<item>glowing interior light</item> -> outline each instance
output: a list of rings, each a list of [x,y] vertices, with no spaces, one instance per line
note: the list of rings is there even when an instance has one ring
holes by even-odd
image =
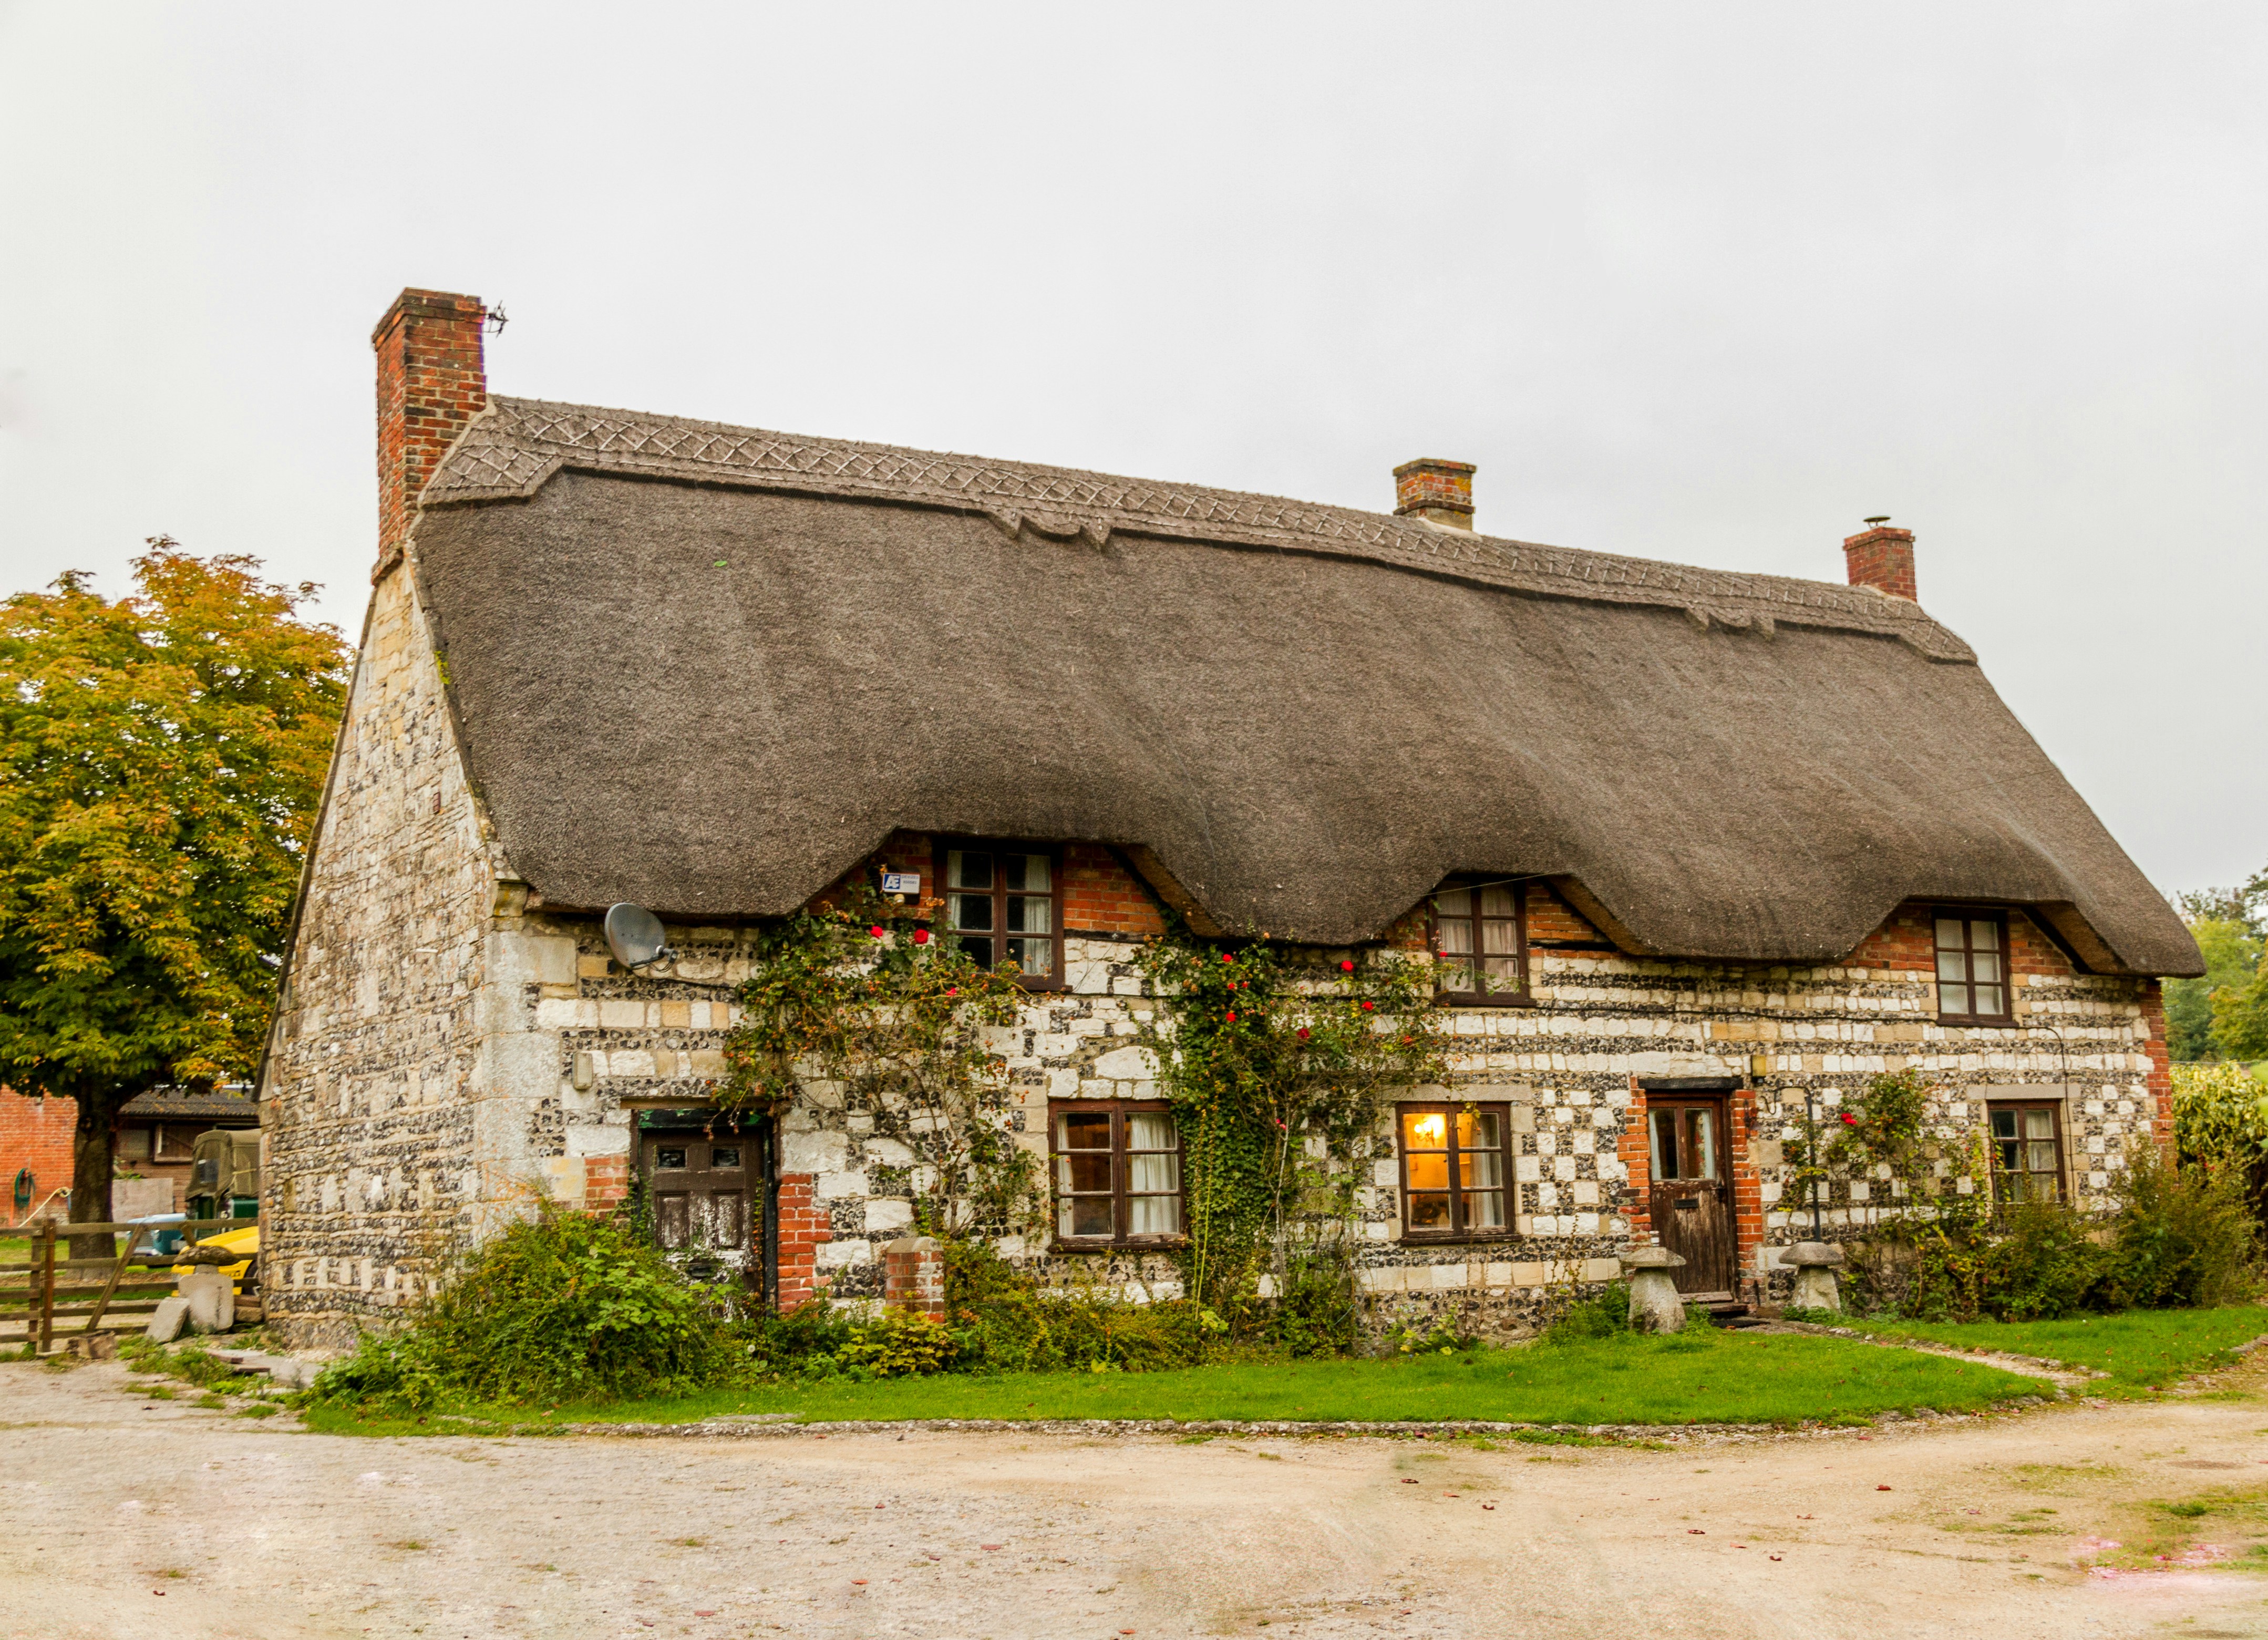
[[[1418,1116],[1413,1124],[1414,1143],[1427,1145],[1441,1145],[1446,1140],[1446,1117],[1437,1113]]]

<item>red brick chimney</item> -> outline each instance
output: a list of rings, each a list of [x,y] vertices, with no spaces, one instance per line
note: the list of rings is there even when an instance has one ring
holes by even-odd
[[[482,333],[488,311],[477,297],[405,288],[380,320],[372,337],[377,357],[378,463],[380,512],[379,566],[387,565],[405,536],[413,504],[457,434],[487,403]]]
[[[1440,526],[1470,530],[1473,526],[1472,476],[1476,469],[1472,464],[1434,459],[1418,459],[1395,467],[1396,516],[1415,516]]]
[[[1844,541],[1849,585],[1871,586],[1886,593],[1918,602],[1913,532],[1888,526],[1888,518],[1879,517],[1864,520],[1871,527]]]

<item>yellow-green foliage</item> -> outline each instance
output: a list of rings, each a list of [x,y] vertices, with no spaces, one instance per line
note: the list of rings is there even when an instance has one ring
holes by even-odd
[[[2172,1065],[2172,1099],[2176,1147],[2183,1161],[2203,1163],[2230,1161],[2244,1166],[2268,1156],[2268,1087],[2250,1075],[2243,1064],[2220,1063]]]

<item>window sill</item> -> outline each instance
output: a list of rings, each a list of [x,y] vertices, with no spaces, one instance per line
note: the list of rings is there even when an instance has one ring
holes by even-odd
[[[1186,1235],[1122,1239],[1054,1238],[1046,1249],[1050,1254],[1075,1254],[1168,1252],[1187,1249],[1191,1244]]]
[[[1485,996],[1471,994],[1436,993],[1435,1001],[1441,1005],[1467,1009],[1478,1008],[1530,1009],[1539,1005],[1533,996],[1528,994],[1510,995],[1500,993]]]
[[[1405,1230],[1399,1239],[1399,1245],[1420,1247],[1478,1245],[1506,1245],[1514,1243],[1521,1239],[1518,1232],[1510,1230],[1448,1232],[1412,1232]]]
[[[2017,1023],[2013,1015],[1992,1016],[1955,1015],[1940,1013],[1934,1021],[1943,1026],[1995,1028],[2014,1028]]]

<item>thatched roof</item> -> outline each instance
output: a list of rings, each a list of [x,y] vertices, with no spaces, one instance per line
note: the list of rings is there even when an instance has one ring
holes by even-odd
[[[1630,950],[1705,958],[1809,960],[1843,956],[1906,898],[1962,898],[2034,905],[2091,967],[2148,974],[2202,971],[2187,932],[1992,691],[1965,644],[1912,605],[1869,590],[1539,547],[1347,508],[501,398],[462,435],[423,496],[415,548],[475,777],[511,861],[551,904],[597,907],[624,898],[688,918],[784,915],[900,829],[1116,843],[1214,925],[1335,945],[1373,938],[1451,871],[1549,876]]]

